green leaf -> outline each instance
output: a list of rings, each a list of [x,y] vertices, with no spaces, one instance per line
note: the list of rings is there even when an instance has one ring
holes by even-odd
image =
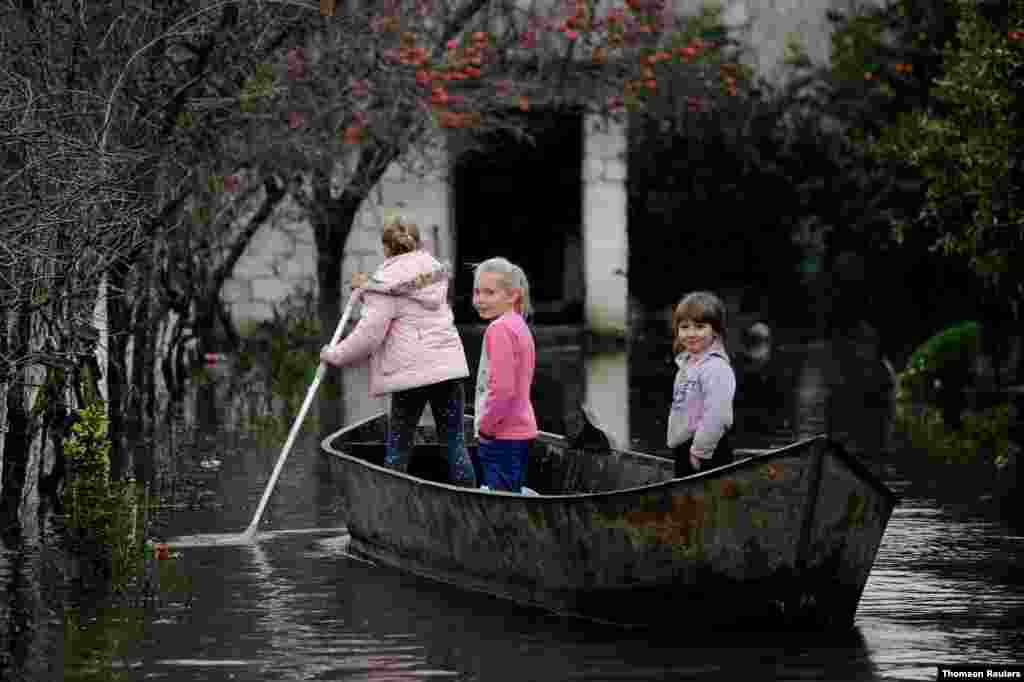
[[[179,112],[176,118],[175,124],[177,128],[185,130],[190,129],[193,125],[193,116],[191,112],[187,110]]]
[[[194,225],[201,227],[206,225],[209,219],[209,211],[207,207],[203,206],[197,206],[192,211],[192,218]]]

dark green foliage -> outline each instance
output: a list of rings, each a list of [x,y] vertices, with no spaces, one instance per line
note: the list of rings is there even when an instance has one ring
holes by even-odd
[[[1024,3],[1020,0],[987,1],[937,0],[901,0],[886,6],[836,18],[830,96],[860,154],[889,173],[919,187],[883,214],[883,223],[905,253],[920,252],[919,262],[938,271],[953,269],[960,273],[954,282],[945,277],[940,292],[960,297],[943,305],[945,317],[933,317],[933,322],[947,324],[965,315],[978,315],[986,327],[1001,330],[984,341],[991,343],[1019,328],[1024,292],[1024,277],[1010,264],[1020,260],[1024,246],[1024,220],[1020,204],[1021,161],[1024,139],[1020,120],[1024,79],[1024,44],[1019,33],[1024,27]],[[992,348],[991,352],[1005,354],[1006,348]]]
[[[901,215],[897,221],[897,236],[920,229],[929,233],[935,248],[948,255],[964,259],[980,277],[995,282],[1012,275],[1009,264],[1020,257],[1024,243],[1024,212],[1017,197],[1019,177],[1016,171],[1024,141],[1017,119],[1021,101],[1012,84],[1020,79],[1024,56],[1024,41],[1010,39],[1004,29],[984,18],[973,3],[963,5],[957,26],[958,45],[942,50],[943,77],[932,81],[929,102],[899,117],[868,148],[877,157],[910,165],[925,178],[929,189],[921,213]],[[1011,25],[1024,25],[1024,2],[1011,2]]]
[[[961,427],[956,430],[949,429],[939,409],[933,406],[901,403],[897,411],[897,423],[902,433],[907,437],[912,448],[924,454],[937,463],[949,465],[983,463],[996,468],[1003,468],[1008,464],[1012,447],[1009,437],[1009,405],[1003,404],[980,411],[969,410],[964,414]]]
[[[909,389],[928,389],[945,374],[951,371],[961,371],[969,374],[969,366],[974,360],[978,352],[979,344],[979,325],[975,320],[958,324],[943,330],[930,338],[912,353],[908,361],[905,369],[901,374],[901,383]],[[960,367],[950,367],[955,364]]]
[[[734,97],[723,95],[707,104],[706,109],[688,107],[689,98],[683,78],[668,86],[663,100],[654,104],[650,114],[634,117],[630,129],[628,192],[631,253],[630,292],[646,304],[661,306],[675,301],[683,291],[695,288],[761,287],[772,283],[781,298],[799,296],[801,252],[792,237],[797,216],[804,211],[799,195],[801,189],[790,173],[803,151],[790,146],[780,118],[785,107],[754,92],[740,73],[741,93]]]

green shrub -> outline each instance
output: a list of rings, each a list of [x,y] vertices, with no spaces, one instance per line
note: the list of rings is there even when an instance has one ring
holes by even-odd
[[[998,468],[1005,466],[1009,459],[1011,445],[1009,438],[1010,406],[1006,403],[978,412],[968,409],[964,414],[961,428],[956,431],[950,430],[943,421],[941,412],[936,406],[905,403],[898,404],[896,413],[897,423],[900,429],[907,437],[913,449],[924,453],[933,460],[946,464],[968,464],[978,462],[987,462]]]
[[[108,432],[108,420],[102,403],[95,403],[78,411],[78,417],[62,445],[68,468],[68,481],[63,493],[65,539],[71,552],[96,564],[112,579],[112,586],[117,591],[124,591],[138,574],[145,551],[145,541],[149,520],[149,504],[148,493],[139,489],[133,480],[113,481],[109,480],[111,443]]]
[[[283,441],[306,393],[313,380],[319,362],[320,328],[315,296],[311,289],[299,288],[275,306],[273,318],[255,325],[243,339],[243,346],[237,366],[245,372],[262,371],[268,391],[283,407],[278,415],[274,409],[268,414],[251,414],[243,416],[240,426],[243,430],[254,435],[261,444],[269,445]]]
[[[927,399],[933,396],[937,382],[941,381],[944,374],[954,371],[969,374],[972,363],[978,352],[979,336],[979,324],[974,321],[967,321],[950,327],[932,336],[914,351],[908,360],[905,369],[898,375],[899,385],[903,397],[915,397],[921,399]]]

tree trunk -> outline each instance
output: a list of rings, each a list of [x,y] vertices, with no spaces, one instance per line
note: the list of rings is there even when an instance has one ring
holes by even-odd
[[[11,427],[8,395],[11,385],[11,378],[6,364],[0,364],[0,508],[2,508],[5,474],[5,458],[9,451],[6,446],[6,434],[11,432]],[[9,357],[9,340],[8,336],[10,328],[9,324],[11,313],[7,311],[0,311],[0,357]],[[2,515],[0,515],[0,524],[2,524]]]
[[[316,171],[313,178],[313,209],[311,213],[317,251],[317,274],[318,310],[321,332],[322,345],[328,343],[340,319],[342,302],[342,284],[341,280],[344,248],[363,198],[345,192],[336,200],[330,196],[330,179],[328,174]],[[321,436],[326,436],[346,423],[344,399],[344,387],[341,371],[335,370],[326,373],[319,395],[319,420]]]
[[[126,430],[125,407],[126,398],[129,394],[127,357],[131,326],[131,306],[125,294],[126,288],[129,284],[130,264],[122,263],[112,268],[109,274],[107,293],[109,344],[107,382],[109,429],[111,442],[110,465],[110,475],[113,480],[120,480],[132,469],[133,461],[125,438]]]
[[[146,445],[148,439],[152,439],[157,397],[155,383],[155,348],[153,331],[157,323],[152,314],[152,299],[153,291],[149,278],[152,271],[148,258],[142,258],[137,272],[139,296],[135,298],[135,310],[133,316],[131,378],[132,387],[125,410],[126,414],[126,441],[132,452],[133,468],[128,473],[144,484],[152,484],[155,473],[155,448]]]
[[[203,283],[202,295],[192,302],[195,310],[195,333],[198,339],[200,360],[204,353],[218,351],[222,338],[217,331],[219,325],[231,350],[237,349],[240,340],[229,313],[224,304],[221,294],[224,284],[233,273],[236,266],[255,235],[272,216],[277,208],[288,195],[287,187],[271,174],[263,177],[263,199],[246,226],[233,240],[227,255],[208,276],[207,281]]]
[[[7,387],[7,418],[4,451],[7,455],[0,497],[0,527],[9,532],[13,530],[21,540],[37,538],[39,529],[39,482],[44,469],[44,458],[48,441],[46,425],[53,412],[52,406],[53,388],[48,382],[48,370],[39,363],[27,363],[17,369]],[[46,335],[33,328],[33,323],[40,321],[34,314],[24,308],[15,313],[14,324],[7,330],[12,336],[8,343],[21,354],[30,355],[40,351]]]

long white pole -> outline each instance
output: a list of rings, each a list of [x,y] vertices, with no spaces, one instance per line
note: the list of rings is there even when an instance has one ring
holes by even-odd
[[[326,370],[326,364],[320,362],[313,380],[308,390],[299,412],[292,426],[252,520],[243,535],[243,539],[251,539],[257,531],[260,520],[282,470],[285,461],[297,437],[305,417],[312,403]],[[361,288],[352,292],[340,321],[330,341],[330,345],[335,345],[339,340],[347,323],[356,300],[361,293]]]

